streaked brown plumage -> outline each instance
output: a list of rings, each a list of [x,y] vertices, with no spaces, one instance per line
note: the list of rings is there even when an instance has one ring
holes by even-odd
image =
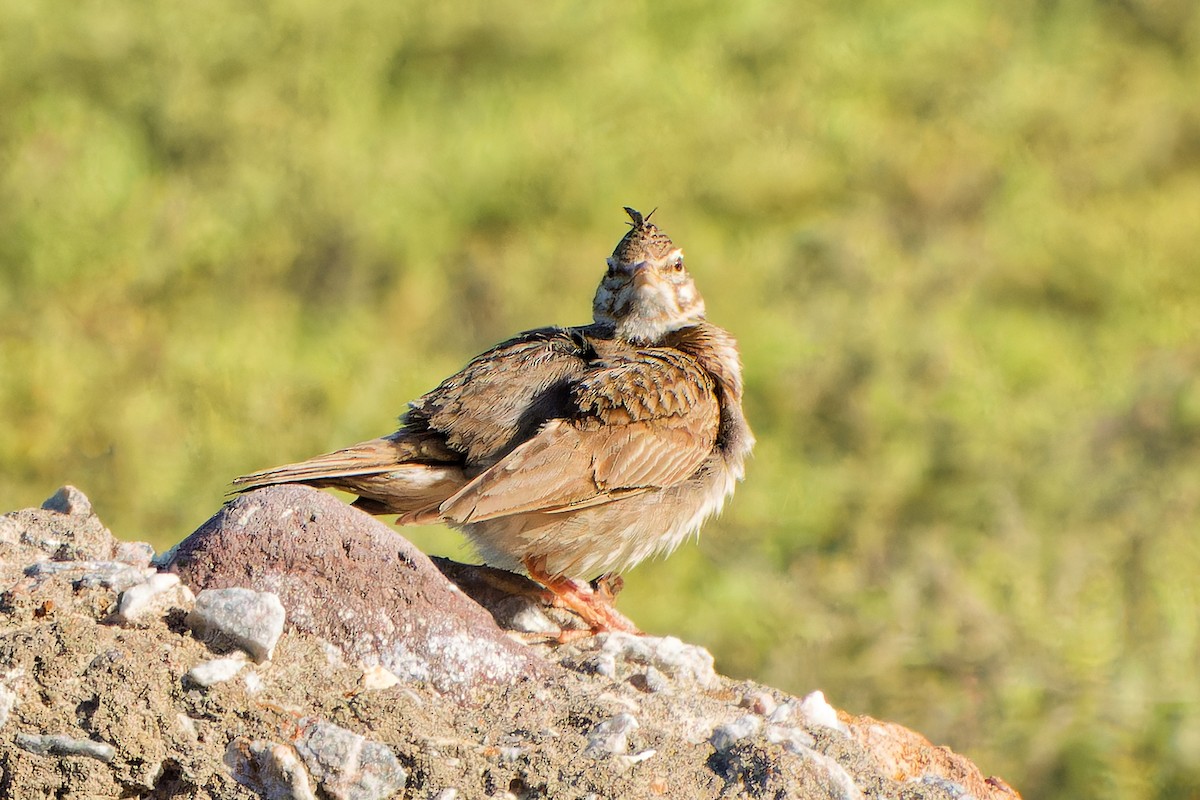
[[[355,505],[374,514],[397,514],[399,525],[444,522],[467,533],[488,565],[527,572],[582,615],[596,629],[633,627],[580,579],[627,569],[648,556],[669,552],[721,507],[741,476],[754,439],[743,415],[741,366],[734,338],[704,319],[704,304],[673,242],[638,212],[626,208],[633,222],[611,257],[593,303],[594,324],[572,328],[546,328],[522,333],[482,354],[411,405],[396,433],[298,463],[247,475],[233,481],[238,492],[285,482],[337,488],[360,495]]]

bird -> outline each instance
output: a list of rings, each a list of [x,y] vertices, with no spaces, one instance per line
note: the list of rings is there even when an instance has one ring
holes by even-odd
[[[705,303],[685,265],[682,250],[646,215],[626,206],[630,226],[610,256],[593,301],[593,323],[574,327],[546,327],[523,332],[475,357],[463,369],[408,405],[396,432],[311,459],[241,476],[232,481],[235,494],[277,484],[303,484],[357,494],[353,506],[375,515],[396,515],[398,525],[444,523],[464,533],[488,566],[525,574],[546,589],[555,603],[576,613],[592,632],[640,630],[614,608],[610,581],[650,556],[669,554],[721,509],[742,477],[755,440],[742,409],[744,386],[738,345],[731,333],[707,321]]]

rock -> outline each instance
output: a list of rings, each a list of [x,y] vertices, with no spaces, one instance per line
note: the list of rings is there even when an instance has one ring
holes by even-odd
[[[802,752],[807,764],[811,764],[822,778],[822,788],[829,792],[830,796],[841,800],[861,800],[863,793],[853,778],[841,764],[830,756],[812,749],[805,748]]]
[[[775,709],[767,716],[767,721],[773,724],[787,724],[792,720],[799,707],[798,702],[792,698],[777,705]]]
[[[339,648],[351,662],[383,666],[406,682],[431,684],[439,691],[466,700],[476,688],[546,675],[553,668],[505,635],[491,616],[450,583],[425,555],[387,526],[327,494],[302,486],[270,487],[238,497],[174,549],[166,566],[194,590],[242,586],[277,594],[288,612],[289,624],[297,630],[318,636]]]
[[[1001,779],[982,776],[977,767],[964,757],[944,747],[935,747],[923,736],[897,724],[879,721],[868,716],[851,717],[847,727],[850,736],[880,759],[886,770],[900,781],[940,788],[953,798],[968,794],[976,798],[994,797],[1015,798],[1020,795]]]
[[[144,568],[150,566],[155,557],[155,552],[152,546],[144,542],[118,542],[114,549],[113,559],[137,567]]]
[[[390,688],[401,683],[400,678],[379,664],[365,670],[359,684],[360,689],[367,691],[376,691]]]
[[[16,744],[27,751],[40,755],[67,756],[86,756],[106,763],[113,760],[116,748],[106,743],[74,738],[63,735],[37,735],[22,733],[17,733],[15,737]]]
[[[574,637],[505,631],[471,598],[479,596],[510,625],[528,627],[504,608],[538,611],[560,632],[576,624],[559,609],[543,608],[537,590],[521,577],[469,565],[432,567],[399,534],[316,492],[284,490],[229,508],[166,559],[183,581],[202,589],[240,589],[277,594],[289,614],[268,665],[256,669],[242,651],[218,658],[183,626],[180,612],[142,613],[132,623],[115,625],[113,611],[145,594],[149,607],[181,585],[153,576],[124,590],[119,564],[145,579],[144,548],[124,552],[93,515],[29,509],[0,517],[0,794],[15,797],[327,798],[583,797],[733,797],[827,798],[894,797],[906,800],[1009,800],[1017,795],[1001,780],[983,777],[969,761],[899,726],[839,712],[815,691],[802,700],[764,686],[717,675],[707,652],[669,637]],[[501,658],[507,669],[469,663],[475,658]],[[446,641],[481,640],[449,653]],[[63,507],[83,509],[77,497]]]
[[[744,715],[731,722],[723,724],[715,729],[710,739],[713,746],[717,751],[722,753],[729,750],[738,742],[758,734],[762,726],[761,718],[750,715]]]
[[[185,674],[185,681],[192,685],[204,688],[232,679],[247,665],[245,654],[239,653],[227,657],[203,662],[193,667]]]
[[[145,581],[155,573],[151,569],[134,567],[120,561],[44,561],[33,564],[26,568],[25,573],[37,583],[54,578],[64,578],[79,587],[98,587],[107,588],[120,592]]]
[[[801,728],[778,725],[768,725],[764,731],[764,735],[767,741],[773,744],[777,744],[792,752],[798,753],[806,749],[813,749],[816,743],[815,738]]]
[[[536,598],[546,598],[546,590],[524,576],[486,566],[462,564],[443,558],[431,558],[433,564],[474,602],[486,609],[502,629],[527,633],[542,633],[556,635],[562,631],[583,628],[578,618],[563,609],[538,603]]]
[[[639,689],[649,693],[666,692],[670,691],[670,685],[668,680],[659,670],[652,666],[647,666],[644,673],[632,675],[630,680],[633,685]]]
[[[83,493],[75,487],[70,485],[64,485],[55,494],[42,503],[42,509],[58,513],[88,517],[93,516],[94,514],[91,502]]]
[[[563,629],[551,620],[547,613],[529,598],[521,597],[513,597],[506,603],[500,603],[490,609],[496,622],[505,629],[525,633],[557,634]]]
[[[766,717],[773,715],[777,709],[778,705],[776,701],[769,693],[761,691],[751,691],[743,697],[740,705],[751,710],[756,714]]]
[[[278,743],[237,737],[229,745],[226,751],[225,762],[237,783],[246,787],[265,800],[317,800],[312,788],[308,772],[293,748]]]
[[[621,632],[606,632],[579,642],[574,651],[569,651],[564,663],[601,672],[610,660],[614,664],[621,662],[642,667],[650,667],[678,682],[700,688],[715,688],[720,682],[715,672],[713,657],[701,647],[686,644],[674,637],[639,636]],[[591,656],[580,659],[579,653],[591,653]],[[661,683],[658,690],[665,688]]]
[[[815,691],[805,696],[800,705],[800,711],[808,723],[812,725],[818,725],[835,730],[844,735],[849,735],[849,730],[846,724],[840,720],[835,709],[827,703],[822,692]]]
[[[594,758],[598,758],[605,755],[625,754],[628,750],[628,734],[639,727],[637,720],[630,713],[621,713],[598,724],[592,728],[588,735],[588,742],[584,754]]]
[[[0,730],[4,727],[17,701],[17,696],[15,692],[7,686],[0,682]]]
[[[123,591],[119,598],[114,620],[117,624],[129,624],[141,617],[153,614],[162,615],[172,608],[191,607],[196,599],[188,588],[182,585],[177,575],[165,573],[155,573],[146,580]]]
[[[286,615],[282,604],[275,594],[237,587],[222,589],[207,589],[198,593],[192,610],[187,617],[187,623],[198,638],[212,643],[232,645],[246,651],[259,663],[269,659],[277,642],[283,631]]]
[[[90,501],[74,487],[66,486],[61,489],[40,508],[15,511],[0,516],[0,543],[32,548],[43,557],[60,561],[83,560],[109,560],[114,558],[115,538],[92,511]],[[0,547],[0,563],[4,562],[4,548]],[[24,561],[25,565],[39,559],[35,556]]]
[[[300,734],[295,743],[296,749],[325,793],[336,800],[383,800],[406,786],[408,774],[389,747],[322,720],[307,719],[300,722]]]

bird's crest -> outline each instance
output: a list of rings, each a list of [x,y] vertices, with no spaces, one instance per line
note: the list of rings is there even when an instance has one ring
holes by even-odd
[[[639,228],[643,227],[645,223],[648,223],[653,214],[657,211],[657,207],[647,214],[643,216],[639,211],[630,207],[623,207],[633,222],[627,223],[634,228]]]
[[[612,255],[612,261],[627,264],[662,258],[675,249],[675,245],[667,235],[649,221],[656,209],[645,215],[630,207],[623,207],[633,222],[627,223],[632,227],[619,242]]]

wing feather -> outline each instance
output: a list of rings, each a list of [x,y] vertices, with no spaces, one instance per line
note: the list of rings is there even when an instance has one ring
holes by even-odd
[[[462,524],[522,513],[552,513],[605,503],[633,494],[673,485],[691,477],[712,453],[719,425],[719,405],[711,378],[691,359],[678,351],[653,348],[605,364],[571,387],[576,413],[570,418],[551,420],[529,439],[450,497],[441,507],[444,518]]]

